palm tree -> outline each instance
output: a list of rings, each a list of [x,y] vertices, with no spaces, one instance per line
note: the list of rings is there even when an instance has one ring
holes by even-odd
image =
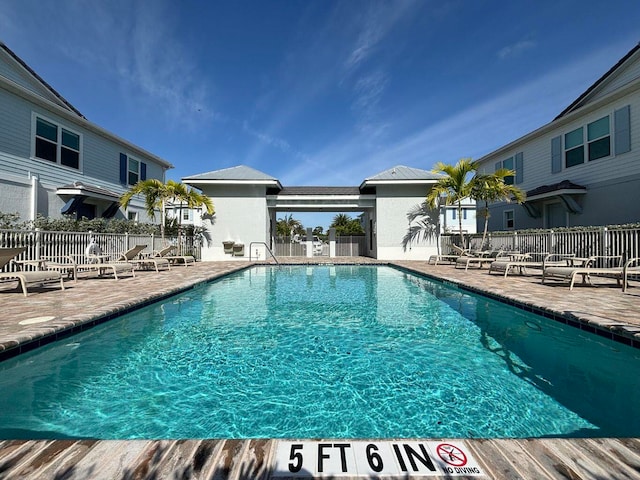
[[[449,165],[439,162],[434,166],[433,173],[440,174],[444,174],[432,188],[427,195],[426,200],[427,204],[433,209],[439,208],[442,199],[445,205],[457,205],[461,246],[465,247],[464,237],[462,229],[462,200],[471,196],[472,178],[468,178],[477,171],[477,163],[468,158],[464,158],[459,160],[455,166]]]
[[[155,221],[155,212],[159,209],[161,213],[161,226],[160,224],[162,238],[164,239],[165,213],[164,204],[174,196],[165,185],[159,179],[146,179],[138,182],[120,197],[120,205],[126,209],[134,196],[139,195],[144,196],[147,216]]]
[[[204,206],[211,215],[214,213],[214,208],[210,198],[189,189],[182,183],[170,180],[165,184],[157,179],[146,179],[148,180],[139,181],[120,197],[120,204],[123,208],[127,208],[132,199],[136,195],[143,195],[145,199],[146,214],[153,220],[155,220],[155,212],[159,209],[161,213],[161,234],[164,242],[165,226],[165,205],[168,201],[177,200],[180,202],[180,211],[182,207],[183,200],[190,209],[199,206]],[[181,222],[181,212],[179,222]]]
[[[277,220],[276,229],[277,235],[282,236],[290,236],[292,237],[296,234],[303,234],[303,227],[300,221],[294,218],[292,214],[289,214]]]
[[[485,202],[480,214],[484,216],[484,229],[481,246],[484,247],[488,228],[488,221],[490,216],[489,209],[489,203],[500,201],[523,203],[526,197],[524,192],[514,185],[505,183],[505,178],[516,175],[514,171],[507,169],[498,169],[494,173],[488,174],[477,174],[472,181],[471,196],[475,201]]]
[[[415,205],[407,214],[407,219],[409,223],[409,228],[402,241],[403,249],[406,251],[408,245],[415,241],[423,241],[435,238],[437,240],[439,236],[440,230],[440,213],[439,208],[431,208],[426,201],[418,205]],[[439,248],[439,242],[437,241],[436,244],[438,254],[440,253]]]

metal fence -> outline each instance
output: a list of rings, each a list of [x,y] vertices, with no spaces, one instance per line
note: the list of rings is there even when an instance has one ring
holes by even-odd
[[[488,249],[518,251],[522,253],[537,252],[542,252],[562,254],[574,254],[579,257],[587,257],[597,255],[619,255],[625,260],[631,258],[640,257],[640,228],[606,227],[591,227],[581,230],[576,229],[559,231],[545,230],[533,232],[508,232],[488,233],[484,248],[482,244],[482,234],[465,235],[465,244],[474,250],[484,250]],[[443,253],[451,251],[451,244],[459,244],[459,236],[453,235],[441,236],[441,244]]]
[[[366,250],[366,238],[363,236],[338,236],[336,239],[336,256],[360,256],[365,254]],[[305,242],[292,242],[290,237],[287,236],[283,237],[276,237],[275,242],[274,255],[279,256],[306,257],[306,246]],[[314,252],[314,256],[329,256],[329,245],[323,241],[322,253]]]
[[[176,245],[178,254],[185,255],[192,255],[198,259],[201,259],[201,246],[198,239],[190,236],[170,237],[165,236],[164,241],[161,236],[153,235],[123,234],[114,234],[87,232],[66,232],[36,230],[0,230],[0,247],[26,247],[26,251],[16,259],[23,260],[35,260],[45,257],[56,257],[72,255],[78,257],[83,256],[93,237],[103,253],[111,256],[115,256],[126,251],[136,245],[147,245],[145,252],[150,253],[155,250],[159,250],[168,245]],[[16,268],[9,265],[4,269]]]

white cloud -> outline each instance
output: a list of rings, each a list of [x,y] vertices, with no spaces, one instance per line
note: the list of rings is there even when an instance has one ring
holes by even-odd
[[[612,59],[619,58],[624,48],[619,45],[611,45],[565,67],[548,73],[492,98],[488,98],[437,122],[417,129],[409,130],[416,122],[415,118],[393,119],[396,130],[401,130],[403,123],[409,133],[390,142],[386,146],[375,149],[367,148],[365,135],[346,136],[311,156],[307,169],[313,165],[315,182],[342,185],[360,181],[393,165],[402,164],[430,170],[435,162],[455,163],[459,158],[466,157],[478,158],[548,123],[606,70],[612,65]],[[304,172],[300,169],[283,175],[283,181],[304,179]]]
[[[522,40],[512,45],[508,45],[501,49],[498,53],[498,57],[501,59],[520,56],[525,51],[535,48],[537,44],[533,41],[529,40]]]

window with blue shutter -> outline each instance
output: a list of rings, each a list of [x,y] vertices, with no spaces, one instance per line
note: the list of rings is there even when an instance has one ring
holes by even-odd
[[[128,173],[128,166],[127,155],[123,153],[120,153],[120,183],[124,185],[127,185]]]
[[[516,173],[515,180],[515,184],[520,184],[524,182],[523,177],[524,173],[523,168],[523,153],[521,152],[516,154],[515,159],[515,169]]]
[[[558,173],[562,171],[562,137],[558,136],[551,139],[551,173]]]
[[[628,105],[614,112],[614,130],[615,134],[614,143],[614,154],[617,155],[631,151],[630,124],[630,106]]]

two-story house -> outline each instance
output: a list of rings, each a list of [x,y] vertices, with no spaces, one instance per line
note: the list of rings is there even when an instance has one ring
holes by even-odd
[[[155,178],[164,182],[166,170],[173,167],[170,163],[123,139],[91,122],[40,77],[7,46],[0,42],[0,213],[19,213],[21,221],[32,220],[39,214],[53,218],[68,214],[78,218],[119,217],[148,221],[142,198],[134,199],[126,213],[119,207],[119,196],[139,180]]]
[[[479,172],[488,173],[502,167],[515,170],[515,176],[506,180],[526,192],[527,200],[523,205],[499,202],[490,207],[489,229],[493,231],[519,229],[622,224],[640,221],[640,100],[640,45],[637,45],[551,122],[479,159]]]

